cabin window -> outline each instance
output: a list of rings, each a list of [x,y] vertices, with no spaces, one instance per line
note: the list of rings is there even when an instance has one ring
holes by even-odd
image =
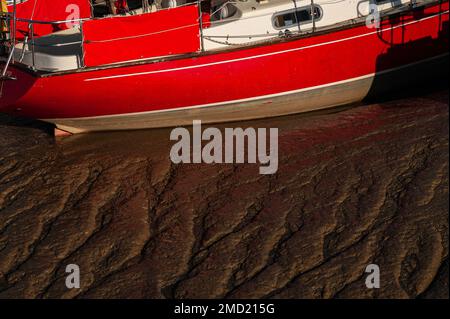
[[[279,13],[275,14],[273,20],[273,24],[276,29],[280,29],[289,28],[298,25],[310,23],[312,22],[311,6],[306,6],[297,9],[286,11]],[[314,8],[314,18],[316,22],[322,18],[322,10],[319,6],[315,5]]]

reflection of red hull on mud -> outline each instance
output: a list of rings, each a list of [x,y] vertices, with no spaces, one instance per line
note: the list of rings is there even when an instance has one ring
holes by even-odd
[[[318,109],[360,101],[370,93],[379,78],[397,72],[412,70],[422,64],[437,62],[432,71],[437,73],[442,72],[440,65],[448,60],[448,1],[416,10],[411,10],[382,21],[380,29],[368,28],[362,23],[312,35],[283,39],[256,46],[232,49],[227,51],[187,54],[155,61],[142,61],[88,68],[74,72],[44,73],[34,72],[13,66],[9,69],[18,81],[4,81],[0,103],[1,110],[8,113],[47,120],[66,130],[74,132],[155,127],[190,124],[194,118],[208,122],[216,122],[274,116]],[[384,89],[390,83],[383,83]]]

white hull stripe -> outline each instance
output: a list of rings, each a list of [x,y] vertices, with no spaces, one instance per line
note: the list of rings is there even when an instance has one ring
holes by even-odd
[[[40,119],[49,122],[54,122],[72,120],[86,120],[129,116],[133,116],[171,112],[198,109],[217,106],[222,106],[241,103],[252,102],[284,96],[329,87],[348,83],[366,79],[392,72],[410,67],[435,60],[448,56],[450,53],[445,53],[440,55],[398,67],[362,76],[317,86],[300,89],[273,94],[242,99],[214,103],[192,106],[180,107],[167,109],[148,111],[117,114],[87,117],[71,118],[49,119]]]
[[[231,63],[255,59],[298,51],[304,50],[308,49],[332,44],[347,41],[372,35],[379,33],[379,30],[359,35],[331,41],[293,49],[278,51],[265,54],[258,55],[242,58],[223,61],[191,66],[169,69],[153,71],[126,74],[102,77],[93,78],[85,79],[86,82],[94,81],[107,80],[112,79],[129,77],[146,75],[177,71],[186,70],[205,67],[211,66]],[[394,29],[401,28],[405,26],[414,24],[430,19],[443,15],[449,12],[449,10],[445,11],[437,14],[418,20],[402,24],[392,28],[386,29],[381,30],[381,32],[390,31]]]

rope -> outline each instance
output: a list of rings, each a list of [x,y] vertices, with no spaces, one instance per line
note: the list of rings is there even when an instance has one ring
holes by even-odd
[[[36,7],[38,0],[35,0],[32,11],[30,18],[30,20],[32,20],[34,16]]]
[[[277,36],[281,38],[286,38],[303,34],[311,33],[307,31],[294,31],[284,32],[280,31],[279,33],[271,33],[259,35],[239,36],[205,36],[204,38],[209,41],[219,44],[231,46],[251,46],[264,41],[266,40],[259,40],[250,42],[240,43],[231,43],[227,41],[222,41],[214,39],[215,38],[237,39],[240,38],[250,38],[248,39],[259,37],[273,37]]]
[[[132,36],[117,38],[102,40],[88,40],[84,42],[86,43],[105,43],[117,41],[134,39],[139,38],[146,37],[159,34],[171,32],[183,29],[195,27],[199,27],[198,26],[197,22],[196,24],[192,24],[174,28],[165,30],[148,33],[134,36]]]

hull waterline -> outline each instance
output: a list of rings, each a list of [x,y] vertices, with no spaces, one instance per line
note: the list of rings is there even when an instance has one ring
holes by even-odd
[[[67,119],[45,120],[56,125],[61,130],[73,133],[78,133],[111,130],[121,130],[185,126],[191,125],[193,121],[201,119],[203,123],[220,123],[273,117],[320,110],[360,102],[369,97],[375,98],[392,92],[398,89],[404,89],[408,86],[413,87],[436,79],[445,77],[449,64],[449,54],[444,55],[377,74],[314,88],[259,99],[255,101],[241,101],[227,104],[203,106],[179,109],[129,114]],[[420,79],[415,78],[416,74],[421,74]]]
[[[19,80],[3,82],[0,110],[13,114],[42,119],[72,133],[174,126],[191,124],[193,120],[201,120],[206,123],[233,121],[276,116],[322,109],[361,101],[368,96],[380,95],[400,85],[408,84],[413,80],[425,80],[440,76],[447,72],[448,60],[448,1],[422,10],[408,12],[394,19],[386,19],[379,29],[370,29],[361,24],[312,36],[252,47],[153,62],[144,62],[55,74],[36,74],[13,67],[9,71]]]

